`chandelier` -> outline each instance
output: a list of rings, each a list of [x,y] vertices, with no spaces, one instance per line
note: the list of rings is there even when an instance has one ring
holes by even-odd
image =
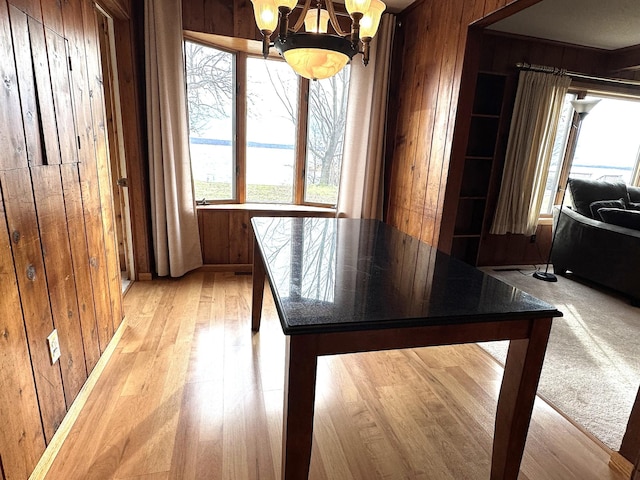
[[[381,0],[346,0],[345,5],[351,19],[351,32],[344,32],[339,23],[331,0],[318,0],[315,7],[311,9],[311,0],[306,0],[298,19],[293,27],[289,27],[289,16],[292,10],[297,4],[297,0],[252,0],[256,22],[263,36],[262,56],[267,57],[271,46],[271,35],[278,29],[277,38],[273,41],[273,46],[298,75],[313,80],[328,78],[338,73],[356,54],[361,53],[364,65],[368,65],[370,44],[377,31],[381,16],[387,6]],[[329,20],[335,33],[328,33]],[[303,24],[305,31],[301,31]]]

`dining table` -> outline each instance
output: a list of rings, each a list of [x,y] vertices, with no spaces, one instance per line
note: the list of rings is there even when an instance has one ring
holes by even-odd
[[[286,337],[282,448],[282,480],[303,480],[308,478],[311,461],[317,364],[319,356],[397,349],[508,340],[509,344],[496,412],[490,472],[490,480],[514,480],[518,477],[540,375],[553,318],[563,316],[556,308],[379,220],[363,219],[303,217],[256,217],[251,220],[253,229],[252,331],[259,332],[265,283],[269,284],[283,333]]]

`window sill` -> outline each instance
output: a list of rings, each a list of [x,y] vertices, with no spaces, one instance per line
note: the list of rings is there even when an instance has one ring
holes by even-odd
[[[298,214],[302,213],[325,214],[336,214],[336,209],[332,207],[322,207],[306,205],[278,204],[245,203],[243,204],[217,204],[197,205],[197,210],[237,211],[277,212],[290,212]]]
[[[538,223],[538,225],[552,225],[553,223],[553,219],[550,215],[549,217],[540,217]]]

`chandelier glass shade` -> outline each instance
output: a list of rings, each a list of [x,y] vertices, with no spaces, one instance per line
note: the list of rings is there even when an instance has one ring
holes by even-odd
[[[297,4],[297,0],[252,0],[256,22],[263,36],[263,55],[267,58],[271,45],[271,35],[278,30],[273,46],[298,75],[313,80],[328,78],[338,73],[357,54],[362,53],[364,66],[369,62],[369,46],[378,29],[381,16],[387,6],[380,0],[346,0],[345,5],[351,21],[350,32],[343,31],[339,23],[331,0],[318,0],[312,9],[311,0],[305,1],[295,25],[289,26],[289,14]],[[329,31],[329,23],[333,29],[333,33]]]

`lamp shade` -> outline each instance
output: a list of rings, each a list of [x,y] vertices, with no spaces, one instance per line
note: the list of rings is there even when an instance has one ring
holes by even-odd
[[[338,73],[350,60],[348,56],[342,53],[318,48],[297,48],[289,50],[284,53],[284,57],[286,61],[297,74],[311,80],[318,80],[328,78]]]
[[[372,0],[368,10],[364,15],[360,22],[360,38],[370,38],[374,37],[378,29],[381,17],[387,6],[380,0]]]
[[[276,28],[278,24],[278,10],[273,0],[251,0],[253,5],[256,22],[258,29],[262,31],[273,32]]]
[[[315,33],[327,33],[329,18],[329,14],[327,10],[323,9],[318,10],[316,9],[312,9],[307,12],[304,22],[306,32]],[[319,15],[319,21],[317,20]]]
[[[577,113],[581,115],[586,115],[594,108],[596,104],[600,102],[600,99],[577,99],[571,101],[572,106]]]
[[[359,13],[363,14],[367,12],[370,6],[371,0],[345,0],[345,5],[348,12],[351,16],[355,13]]]
[[[309,33],[297,33],[287,35],[285,39],[277,38],[274,42],[275,48],[298,75],[313,80],[328,78],[339,72],[353,57],[358,52],[348,39],[337,35]]]

